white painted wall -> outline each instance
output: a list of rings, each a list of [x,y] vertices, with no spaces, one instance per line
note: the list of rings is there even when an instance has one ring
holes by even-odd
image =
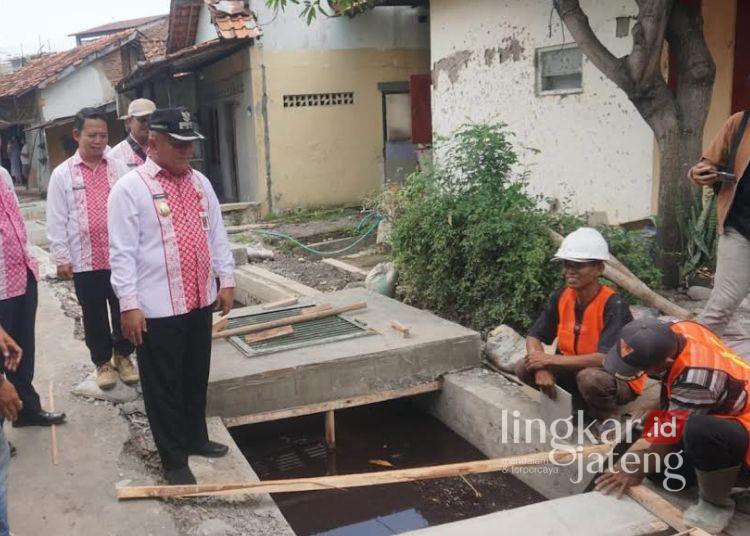
[[[44,119],[48,121],[73,115],[83,107],[95,107],[115,101],[115,89],[105,75],[103,64],[103,60],[97,60],[81,68],[41,91],[41,96],[43,100],[42,113]]]
[[[652,132],[623,93],[584,57],[582,93],[564,96],[536,96],[535,91],[535,48],[573,42],[556,14],[552,15],[551,36],[549,27],[551,4],[550,0],[431,0],[431,34],[433,77],[433,123],[436,134],[447,136],[465,122],[504,122],[515,133],[522,160],[529,167],[531,191],[569,203],[572,210],[580,211],[607,211],[611,223],[640,219],[652,214],[651,199],[654,145]],[[633,0],[583,0],[581,4],[599,38],[617,57],[627,54],[631,47],[631,37],[617,38],[615,34],[615,17],[636,16],[637,8]],[[498,62],[498,53],[490,62],[486,50],[495,48],[508,50],[503,62]],[[535,155],[521,147],[538,148],[542,153]]]
[[[352,49],[363,48],[386,49],[390,48],[423,49],[429,48],[429,26],[428,22],[417,24],[417,17],[422,11],[408,7],[379,8],[355,17],[317,18],[309,27],[304,19],[300,18],[301,7],[290,4],[285,11],[276,12],[265,5],[265,0],[251,0],[251,7],[258,17],[258,21],[264,32],[258,43],[265,48],[273,50],[322,49]],[[203,6],[199,17],[196,44],[214,39],[218,36],[211,22],[207,6]]]

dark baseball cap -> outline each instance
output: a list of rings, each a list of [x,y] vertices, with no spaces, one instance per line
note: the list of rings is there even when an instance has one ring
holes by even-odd
[[[157,109],[152,113],[149,126],[150,130],[167,134],[175,139],[183,141],[191,141],[205,139],[196,129],[196,125],[189,111],[184,107]]]
[[[679,347],[678,337],[670,328],[671,324],[654,318],[643,318],[631,322],[622,328],[619,341],[609,351],[604,361],[604,369],[618,378],[628,381],[643,375],[645,370],[676,354]]]

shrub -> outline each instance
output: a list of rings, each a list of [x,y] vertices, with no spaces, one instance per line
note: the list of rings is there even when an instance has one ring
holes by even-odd
[[[400,271],[399,292],[404,300],[481,331],[506,323],[521,331],[527,329],[551,293],[563,283],[561,270],[549,262],[556,248],[548,234],[550,227],[564,233],[582,225],[581,218],[564,214],[554,215],[539,208],[538,200],[526,193],[525,177],[512,173],[518,159],[503,125],[464,125],[450,141],[443,141],[437,149],[442,164],[411,175],[398,193],[389,192],[389,204],[394,204],[391,239],[394,260]],[[603,229],[615,254],[649,285],[659,278],[648,253],[648,243],[640,237],[619,228]]]

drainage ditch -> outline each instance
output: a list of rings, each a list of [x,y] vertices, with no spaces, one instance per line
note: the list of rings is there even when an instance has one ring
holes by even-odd
[[[232,436],[261,480],[298,478],[328,475],[371,472],[395,468],[400,469],[486,459],[481,452],[438,420],[426,413],[415,400],[401,399],[336,412],[336,449],[328,450],[324,436],[323,415],[314,415],[231,429]],[[297,535],[374,536],[397,534],[543,501],[544,497],[508,473],[485,474],[358,488],[278,494],[273,495],[274,500]]]

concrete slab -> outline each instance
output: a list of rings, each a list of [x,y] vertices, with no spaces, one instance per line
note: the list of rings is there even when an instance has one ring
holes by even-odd
[[[262,302],[274,302],[293,297],[314,296],[322,293],[317,290],[254,265],[248,264],[238,267],[235,271],[235,300],[244,304]]]
[[[499,534],[531,534],[535,536],[579,536],[586,535],[607,536],[634,536],[652,534],[669,529],[666,524],[651,514],[634,501],[626,497],[620,500],[594,492],[585,494],[538,503],[523,507],[411,532],[405,533],[404,536],[495,536]]]
[[[260,480],[245,458],[220,419],[216,417],[208,420],[209,437],[213,440],[228,445],[230,450],[227,456],[217,459],[197,457],[190,457],[189,464],[199,483],[256,482]],[[214,502],[232,503],[246,515],[250,516],[245,525],[237,528],[248,534],[265,534],[277,536],[294,536],[293,531],[268,493],[263,495],[230,495],[223,497],[210,499]]]
[[[208,414],[229,417],[289,408],[416,385],[432,381],[446,373],[479,366],[481,337],[475,332],[426,312],[363,289],[350,289],[332,293],[300,298],[300,305],[330,303],[333,307],[366,301],[369,308],[344,315],[356,318],[373,331],[372,335],[247,358],[227,341],[215,341],[208,395]],[[389,326],[393,318],[410,327],[412,336],[405,339]],[[259,306],[233,310],[232,316],[263,312]]]
[[[512,456],[552,450],[549,429],[545,438],[536,432],[542,427],[536,424],[526,434],[526,423],[534,418],[543,426],[544,420],[536,391],[513,383],[503,376],[485,369],[475,369],[467,371],[446,375],[443,381],[443,389],[433,397],[427,408],[440,420],[491,458]],[[514,471],[515,476],[546,497],[551,498],[563,497],[582,492],[590,479],[578,477],[577,463],[567,467],[542,466]],[[518,433],[514,430],[514,421],[519,422]]]

